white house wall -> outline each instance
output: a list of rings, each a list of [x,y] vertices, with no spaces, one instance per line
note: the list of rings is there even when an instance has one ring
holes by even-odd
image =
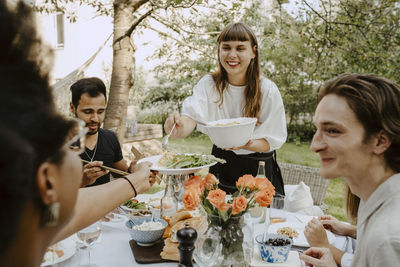
[[[54,64],[51,77],[53,82],[63,78],[72,71],[80,66],[94,54],[112,32],[113,28],[112,18],[105,16],[96,16],[92,8],[84,6],[70,7],[76,9],[77,19],[76,23],[70,23],[64,15],[64,47],[60,48],[56,48],[56,26],[54,14],[37,14],[38,29],[42,36],[42,39],[54,48]],[[107,81],[104,71],[104,66],[111,68],[113,54],[111,45],[112,37],[107,44],[97,56],[96,58],[85,72],[85,76],[95,76]]]

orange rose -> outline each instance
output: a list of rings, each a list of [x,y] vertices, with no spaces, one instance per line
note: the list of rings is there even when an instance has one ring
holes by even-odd
[[[212,205],[221,210],[221,208],[223,209],[225,208],[224,204],[226,204],[225,202],[226,192],[220,189],[214,189],[216,190],[211,190],[208,195],[207,198]]]
[[[184,183],[185,190],[189,187],[193,185],[199,187],[201,191],[202,193],[204,189],[204,187],[202,177],[201,175],[196,175],[198,176],[192,176],[185,182]]]
[[[218,210],[222,212],[224,212],[228,210],[231,206],[231,205],[226,203],[222,203],[221,205],[217,207]]]
[[[202,193],[201,188],[202,187],[197,184],[192,184],[190,185],[185,187],[185,191],[187,192],[189,191],[193,191],[198,195],[200,196]]]
[[[233,201],[232,210],[232,214],[234,215],[239,213],[245,210],[247,206],[247,199],[242,195],[243,196],[234,199]]]
[[[256,201],[260,206],[265,207],[269,206],[272,202],[274,194],[275,196],[275,191],[271,191],[267,189],[260,190],[262,191],[257,192],[256,197]]]
[[[213,175],[214,174],[208,173],[205,177],[203,181],[205,188],[209,190],[213,189],[214,185],[218,184],[219,183],[218,179]]]
[[[256,182],[255,178],[251,175],[247,175],[249,174],[245,175],[241,176],[236,183],[236,187],[239,188],[248,188],[252,190],[255,188]]]
[[[187,210],[193,210],[198,206],[200,202],[200,198],[198,193],[194,190],[187,190],[183,196],[182,202]]]
[[[273,187],[273,186],[270,181],[266,178],[255,178],[255,187],[259,190],[261,190]]]

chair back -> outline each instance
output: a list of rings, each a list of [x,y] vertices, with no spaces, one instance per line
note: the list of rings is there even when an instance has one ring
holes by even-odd
[[[302,181],[310,187],[311,194],[313,199],[314,205],[319,206],[325,206],[324,202],[329,183],[329,180],[324,178],[320,176],[319,172],[319,168],[315,168],[304,166],[287,163],[278,163],[280,167],[284,184],[298,184]]]

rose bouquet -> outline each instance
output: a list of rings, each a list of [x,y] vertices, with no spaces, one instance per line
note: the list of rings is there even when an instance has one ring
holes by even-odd
[[[200,205],[207,215],[209,227],[214,229],[214,233],[218,233],[221,246],[220,260],[217,266],[228,266],[246,263],[243,243],[244,239],[243,228],[243,215],[253,207],[258,204],[262,207],[266,207],[270,205],[275,194],[275,189],[268,179],[264,178],[255,178],[251,175],[245,175],[239,178],[236,183],[237,190],[231,197],[227,198],[226,192],[218,188],[218,179],[212,174],[207,174],[204,178],[199,175],[190,177],[190,179],[184,183],[185,193],[182,200],[187,210],[194,210]],[[202,249],[213,249],[204,247],[208,242],[204,242]]]

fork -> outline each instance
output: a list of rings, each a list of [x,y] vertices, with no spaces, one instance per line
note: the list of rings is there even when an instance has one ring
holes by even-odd
[[[170,132],[165,136],[164,137],[162,141],[162,148],[165,152],[167,150],[168,140],[176,125],[176,122],[175,122]]]

